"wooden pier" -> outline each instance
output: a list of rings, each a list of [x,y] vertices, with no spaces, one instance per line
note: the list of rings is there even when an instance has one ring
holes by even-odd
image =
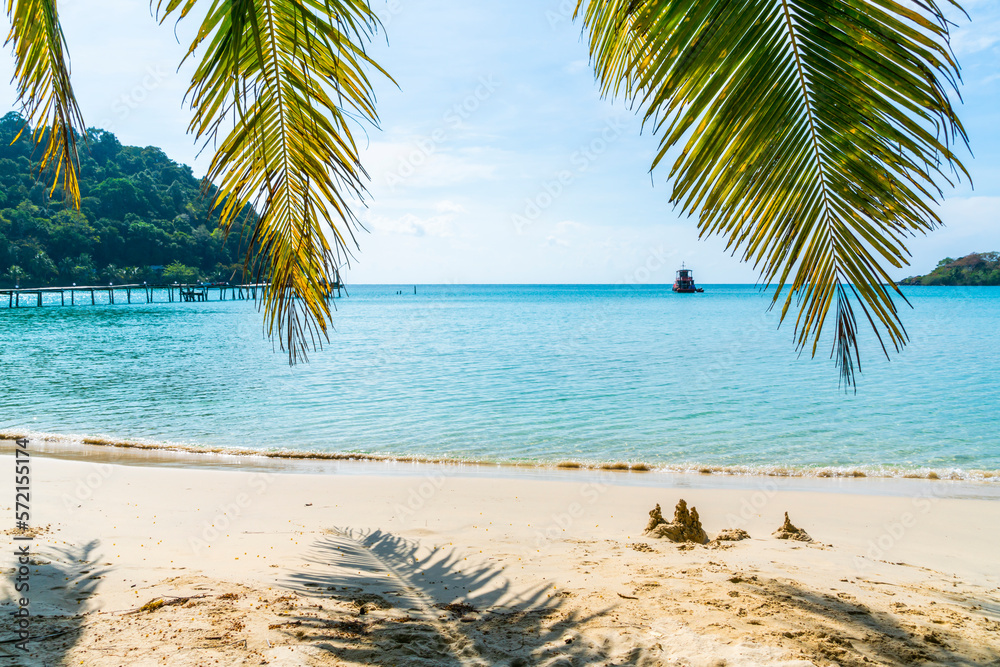
[[[141,303],[208,302],[211,296],[218,295],[216,300],[257,300],[264,292],[268,283],[238,284],[142,284],[118,285],[21,288],[0,288],[0,306],[6,305],[10,308],[30,306],[76,305],[76,297],[81,296],[81,304],[106,305]],[[337,279],[330,287],[326,298],[340,297],[343,286],[337,275]],[[3,305],[3,296],[7,296],[7,303]]]

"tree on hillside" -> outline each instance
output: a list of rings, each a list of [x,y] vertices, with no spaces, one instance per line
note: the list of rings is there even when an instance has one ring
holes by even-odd
[[[11,265],[5,274],[5,276],[9,281],[17,285],[23,280],[27,273],[18,265]]]
[[[914,285],[935,286],[939,285],[954,286],[1000,286],[1000,252],[971,253],[958,259],[946,258],[940,261],[932,272],[924,276],[914,276],[900,281],[900,285]]]
[[[25,128],[25,118],[12,112],[0,119],[0,285],[16,284],[6,274],[10,266],[16,264],[24,273],[17,282],[23,287],[102,280],[126,281],[115,274],[119,266],[136,268],[135,276],[154,283],[160,276],[148,267],[177,261],[195,268],[204,275],[214,274],[216,266],[230,266],[244,259],[250,246],[239,227],[228,244],[217,224],[218,214],[214,211],[211,194],[203,196],[201,180],[195,178],[188,167],[170,161],[159,148],[123,146],[112,133],[91,128],[88,133],[105,151],[96,158],[85,150],[79,157],[80,208],[74,207],[39,179],[52,177],[48,171],[40,173],[39,151],[34,151],[30,127]],[[82,254],[87,256],[87,262],[78,261]],[[52,262],[42,261],[40,253]],[[32,255],[37,261],[26,261]]]
[[[163,281],[166,283],[173,283],[190,284],[198,282],[200,278],[197,268],[187,266],[178,262],[174,262],[163,269]]]
[[[952,145],[967,138],[947,96],[956,86],[960,71],[949,48],[949,23],[935,2],[897,0],[577,0],[597,77],[606,96],[621,96],[637,107],[661,141],[653,166],[670,161],[671,199],[683,212],[697,216],[702,235],[718,234],[759,269],[784,317],[795,302],[798,346],[816,352],[823,328],[833,328],[833,356],[849,384],[859,361],[857,306],[885,348],[906,343],[887,270],[906,262],[905,237],[933,229],[940,222],[931,205],[953,174],[965,173]],[[349,121],[378,122],[369,72],[388,76],[364,51],[380,23],[366,0],[202,0],[207,13],[186,57],[198,59],[187,95],[194,115],[189,128],[198,140],[217,147],[208,171],[222,230],[231,231],[251,206],[257,213],[251,240],[266,262],[265,327],[280,340],[292,363],[304,355],[306,342],[328,332],[330,314],[323,296],[325,283],[355,242],[356,218],[349,203],[365,196],[365,177]],[[52,188],[61,187],[72,202],[86,201],[79,187],[76,138],[85,131],[69,80],[65,41],[58,22],[55,0],[12,0],[8,4],[19,92],[51,170]],[[188,16],[197,0],[156,0],[160,21]],[[119,161],[128,177],[138,155]]]

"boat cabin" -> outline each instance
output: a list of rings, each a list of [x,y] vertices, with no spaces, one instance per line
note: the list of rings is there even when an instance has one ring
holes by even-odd
[[[693,276],[693,271],[684,267],[682,263],[682,268],[676,271],[676,277],[673,287],[673,291],[681,293],[687,293],[702,292],[703,290],[696,287]]]

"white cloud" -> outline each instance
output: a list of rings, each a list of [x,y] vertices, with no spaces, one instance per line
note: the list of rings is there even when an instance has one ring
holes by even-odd
[[[473,146],[468,146],[456,149],[418,137],[411,141],[393,142],[373,142],[361,157],[371,178],[372,190],[393,194],[408,189],[449,186],[495,179],[499,164],[506,159],[496,151]]]
[[[1000,42],[1000,13],[996,9],[995,2],[971,3],[966,2],[966,9],[969,13],[971,19],[967,19],[959,13],[950,17],[959,27],[954,30],[952,38],[952,47],[958,56],[965,56],[979,53],[990,49]]]
[[[464,206],[456,202],[449,200],[441,200],[435,204],[435,210],[440,213],[463,213],[467,212]]]
[[[564,220],[555,224],[551,234],[546,237],[543,243],[543,247],[554,247],[569,248],[575,240],[590,240],[586,238],[588,230],[587,226],[575,221],[569,220]]]
[[[1000,41],[1000,35],[997,35],[996,29],[990,29],[986,30],[974,30],[962,31],[957,34],[953,41],[953,48],[958,55],[964,56],[978,53],[989,49]]]
[[[586,225],[580,223],[572,220],[565,220],[557,223],[555,228],[558,233],[572,233],[580,231],[586,228]]]
[[[367,227],[377,234],[446,238],[454,236],[453,215],[441,215],[422,218],[411,213],[394,218],[377,215],[367,216],[365,222]]]

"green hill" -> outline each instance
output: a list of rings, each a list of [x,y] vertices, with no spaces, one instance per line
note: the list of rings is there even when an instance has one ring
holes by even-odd
[[[190,167],[172,161],[157,147],[123,146],[112,133],[90,128],[86,143],[80,141],[80,175],[81,205],[79,212],[65,201],[61,188],[50,194],[52,173],[39,173],[37,149],[21,115],[10,112],[0,120],[0,284],[28,286],[105,283],[213,280],[226,282],[235,272],[238,280],[246,248],[241,229],[235,227],[226,243],[210,208],[215,190],[202,191],[202,181],[194,176]]]
[[[987,252],[985,253],[972,253],[959,259],[947,258],[941,260],[932,272],[923,276],[915,276],[899,281],[899,285],[926,285],[977,286],[995,286],[1000,285],[1000,252]]]

